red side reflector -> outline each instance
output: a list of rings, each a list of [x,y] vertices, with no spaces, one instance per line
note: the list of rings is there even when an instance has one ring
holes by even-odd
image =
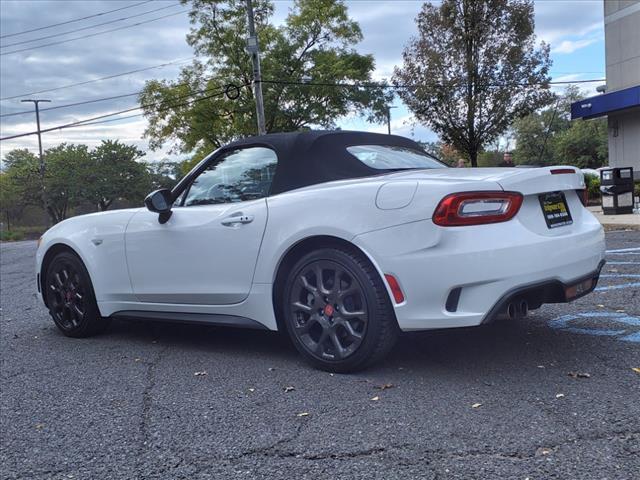
[[[571,168],[559,168],[557,169],[553,169],[549,172],[552,174],[575,174],[576,172],[577,171]]]
[[[395,277],[389,274],[385,274],[385,278],[392,292],[395,302],[395,303],[399,304],[403,302],[405,298]]]

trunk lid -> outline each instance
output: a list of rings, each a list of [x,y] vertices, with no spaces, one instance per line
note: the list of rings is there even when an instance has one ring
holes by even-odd
[[[585,188],[583,173],[575,167],[559,166],[551,167],[529,168],[456,168],[425,170],[419,170],[395,173],[391,175],[396,178],[434,180],[450,183],[459,182],[462,188],[465,183],[476,182],[490,182],[498,184],[506,191],[516,191],[526,195],[548,192],[573,190]]]

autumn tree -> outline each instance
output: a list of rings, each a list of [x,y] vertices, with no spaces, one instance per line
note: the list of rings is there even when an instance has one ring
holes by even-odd
[[[537,46],[534,31],[533,0],[443,0],[439,7],[426,2],[416,20],[418,33],[404,49],[402,67],[396,67],[393,78],[400,96],[418,120],[430,126],[441,138],[443,142],[452,146],[467,157],[473,166],[477,166],[478,156],[484,146],[499,137],[516,118],[522,117],[549,103],[549,46],[543,43]]]
[[[268,132],[292,131],[314,127],[334,128],[336,119],[355,112],[365,116],[372,121],[384,121],[390,94],[373,82],[371,76],[375,68],[373,56],[357,53],[353,48],[363,37],[357,22],[349,17],[346,5],[340,0],[295,0],[283,24],[276,27],[272,22],[273,2],[269,0],[254,0],[254,7],[261,57],[266,128]],[[176,81],[149,81],[140,97],[149,125],[145,133],[153,149],[172,141],[175,150],[186,153],[196,151],[196,159],[233,139],[256,134],[256,114],[252,87],[252,62],[246,50],[247,20],[244,0],[192,0],[190,15],[192,27],[187,37],[188,44],[193,47],[196,57],[192,64],[184,68]],[[222,93],[229,84],[241,87],[227,89],[228,96]],[[336,82],[350,85],[336,88]],[[366,83],[369,88],[352,86]]]

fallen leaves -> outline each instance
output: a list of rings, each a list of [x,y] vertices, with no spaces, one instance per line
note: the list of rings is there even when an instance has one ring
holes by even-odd
[[[559,393],[554,396],[559,399],[560,398],[566,397],[565,396],[565,394],[561,393]]]
[[[369,400],[374,401],[379,401],[380,399],[380,397],[379,396],[375,396]]]
[[[198,371],[194,373],[194,376],[205,376],[209,374],[205,371]]]
[[[639,374],[640,374],[640,368],[636,367],[632,367],[631,369],[635,372]]]
[[[310,415],[310,413],[308,412],[302,412],[295,415],[298,417],[306,417]]]
[[[395,385],[390,383],[387,383],[373,387],[382,391],[387,390],[385,389],[390,389],[395,387]]]
[[[470,406],[475,409],[476,409],[484,405],[481,403],[475,403]]]
[[[552,453],[554,449],[545,447],[541,447],[537,449],[535,455],[538,456],[546,456]]]
[[[570,371],[572,372],[568,372],[568,376],[572,377],[573,378],[589,378],[592,376],[588,373],[584,372],[576,372]]]
[[[293,386],[285,386],[283,389],[285,393],[292,392],[290,391],[295,391],[295,387]]]

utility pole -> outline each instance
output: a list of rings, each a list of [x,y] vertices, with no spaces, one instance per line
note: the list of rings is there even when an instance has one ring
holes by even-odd
[[[263,97],[262,93],[261,74],[258,39],[255,29],[254,14],[252,0],[246,0],[246,6],[248,21],[249,36],[247,42],[247,51],[251,54],[253,65],[253,79],[254,93],[256,104],[258,131],[258,135],[266,134]]]
[[[34,104],[35,108],[37,127],[37,131],[39,151],[39,158],[40,166],[39,170],[41,186],[41,196],[44,212],[45,227],[49,227],[48,206],[48,197],[46,192],[45,179],[45,164],[44,160],[41,136],[41,130],[39,112],[39,102],[50,103],[52,100],[42,99],[24,99],[20,101],[24,103],[29,102]]]
[[[391,109],[394,108],[398,108],[394,106],[387,106],[387,120],[388,134],[391,135]]]

